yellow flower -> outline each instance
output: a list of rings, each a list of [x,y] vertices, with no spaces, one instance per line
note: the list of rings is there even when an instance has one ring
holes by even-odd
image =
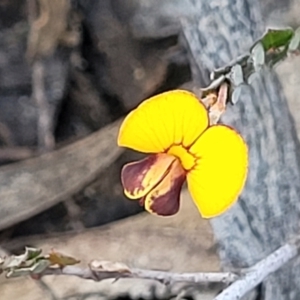
[[[183,184],[187,179],[187,185],[192,197],[202,216],[206,218],[217,216],[224,212],[236,201],[244,186],[247,175],[248,163],[248,152],[247,147],[241,136],[233,129],[224,125],[216,125],[210,126],[208,112],[204,106],[192,93],[181,90],[174,90],[156,96],[146,100],[127,116],[121,126],[118,139],[118,145],[149,154],[145,159],[125,165],[122,170],[121,177],[125,195],[131,199],[141,199],[140,203],[144,205],[146,210],[157,215],[173,215],[179,210],[180,202],[180,192]]]

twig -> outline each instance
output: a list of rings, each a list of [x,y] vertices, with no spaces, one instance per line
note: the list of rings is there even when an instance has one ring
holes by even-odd
[[[49,268],[44,271],[40,276],[51,275],[68,275],[75,276],[86,279],[91,279],[96,281],[100,281],[104,279],[112,278],[116,279],[123,278],[132,278],[151,279],[159,281],[167,284],[175,282],[182,282],[205,283],[214,283],[219,282],[227,284],[231,283],[238,279],[238,275],[228,272],[213,272],[205,273],[207,272],[191,273],[177,273],[161,271],[157,271],[140,269],[130,269],[130,273],[126,272],[120,273],[121,272],[99,271],[93,271],[89,268],[82,268],[75,266],[67,266],[61,269],[53,268]]]
[[[214,300],[230,300],[234,299],[237,300],[242,298],[245,294],[253,289],[265,279],[269,275],[279,269],[298,254],[298,247],[296,243],[291,243],[283,246],[247,270],[243,276],[233,283],[215,298]]]

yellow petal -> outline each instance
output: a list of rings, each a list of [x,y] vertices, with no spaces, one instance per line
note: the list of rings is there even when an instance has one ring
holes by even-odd
[[[196,157],[192,155],[189,151],[189,149],[185,148],[181,145],[174,145],[170,147],[170,149],[166,152],[170,155],[172,155],[176,157],[180,160],[182,167],[187,171],[191,169],[192,169],[196,162]]]
[[[246,145],[242,138],[239,134],[229,127],[221,125],[217,125],[209,128],[201,136],[190,149],[191,153],[198,157],[196,165],[187,175],[188,188],[202,216],[206,218],[214,217],[223,213],[236,201],[244,186],[246,180],[248,167],[248,150]]]
[[[145,196],[154,186],[164,178],[169,171],[171,164],[177,159],[174,157],[163,153],[155,155],[151,155],[146,158],[145,159],[127,164],[123,168],[121,174],[121,178],[124,189],[124,192],[127,197],[131,199],[138,199]]]
[[[179,161],[177,160],[172,163],[170,170],[162,180],[142,199],[142,203],[147,211],[154,214],[164,216],[168,216],[176,214],[178,212],[180,204],[180,195],[181,189],[186,177],[186,173],[182,168]]]
[[[201,102],[192,93],[181,90],[174,90],[157,95],[145,101],[141,104],[126,117],[119,131],[118,144],[120,146],[127,147],[145,153],[157,153],[167,151],[172,144],[181,144],[185,147],[189,147],[202,133],[208,126],[209,122],[207,110]]]

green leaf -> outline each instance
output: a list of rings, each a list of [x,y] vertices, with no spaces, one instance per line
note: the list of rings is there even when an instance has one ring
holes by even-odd
[[[30,262],[33,258],[34,259],[39,256],[42,250],[39,249],[26,247],[25,249],[25,253],[17,256],[13,255],[3,258],[0,263],[0,268],[4,270],[12,268],[16,268],[22,266],[22,265],[33,264]]]
[[[281,30],[275,29],[269,29],[265,35],[261,38],[260,42],[262,43],[263,47],[266,52],[271,49],[274,48],[278,48],[284,46],[285,46],[289,43],[292,38],[294,33],[293,29],[289,28],[285,29],[279,29]]]
[[[29,260],[37,258],[42,252],[42,250],[40,249],[29,247],[25,247],[25,255],[27,256],[27,260]]]
[[[244,83],[244,77],[242,68],[238,63],[231,68],[230,79],[230,80],[234,87],[239,86],[239,85]]]
[[[293,37],[290,42],[289,45],[288,49],[292,52],[297,50],[299,48],[300,40],[300,27],[298,28],[297,28],[295,32]]]
[[[36,263],[29,267],[25,267],[13,268],[8,271],[6,275],[7,278],[17,277],[30,275],[35,274],[39,274],[46,270],[51,264],[47,259],[41,259],[36,262]]]
[[[256,72],[258,72],[262,67],[265,63],[265,52],[263,46],[261,42],[257,43],[256,44],[252,49],[251,52],[251,56],[253,60],[253,65]]]

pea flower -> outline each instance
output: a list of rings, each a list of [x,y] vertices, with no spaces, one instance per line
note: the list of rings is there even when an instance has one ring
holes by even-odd
[[[177,213],[180,206],[180,194],[183,183],[187,180],[187,185],[193,199],[202,217],[209,218],[222,214],[236,201],[244,186],[247,177],[248,161],[248,151],[247,146],[240,135],[233,129],[228,126],[219,124],[210,126],[208,112],[204,105],[192,93],[181,90],[173,90],[153,97],[143,102],[125,118],[120,129],[118,139],[118,145],[149,154],[146,158],[126,165],[122,168],[121,177],[125,195],[131,199],[140,199],[140,203],[150,212],[158,215],[167,216]]]

